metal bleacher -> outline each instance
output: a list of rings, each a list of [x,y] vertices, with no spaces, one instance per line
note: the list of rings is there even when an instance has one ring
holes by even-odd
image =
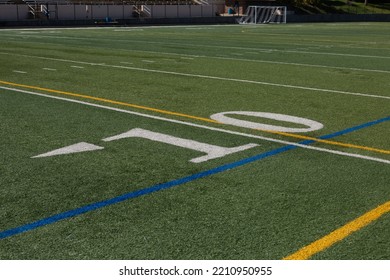
[[[52,20],[94,20],[99,22],[103,19],[111,23],[113,19],[119,18],[123,19],[148,18],[164,18],[175,17],[179,18],[190,17],[201,17],[206,16],[211,17],[217,13],[213,1],[224,1],[222,0],[0,0],[0,5],[20,6],[18,7],[7,7],[2,11],[16,11],[16,16],[14,20],[38,20],[43,21]],[[111,5],[116,6],[111,9]]]
[[[207,5],[209,0],[0,0],[0,4],[20,4],[33,5],[56,4],[113,4],[117,4],[124,5],[122,4],[135,5]]]

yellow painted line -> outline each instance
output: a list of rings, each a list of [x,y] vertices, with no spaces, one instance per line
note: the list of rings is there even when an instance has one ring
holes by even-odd
[[[387,150],[375,148],[364,146],[346,143],[341,142],[322,139],[301,135],[294,134],[290,133],[275,131],[264,130],[260,130],[260,131],[264,131],[278,135],[286,136],[294,138],[302,139],[307,140],[312,140],[321,143],[338,146],[363,150],[375,152],[385,154],[390,154],[390,150]]]
[[[74,93],[63,91],[45,88],[34,86],[19,84],[0,80],[0,84],[2,84],[19,87],[38,90],[47,92],[54,93],[71,96],[81,98],[112,104],[135,108],[164,114],[178,116],[207,122],[212,123],[220,123],[220,122],[207,118],[198,117],[180,113],[159,109],[144,106],[133,104],[102,98],[81,94]]]
[[[320,252],[326,249],[349,236],[353,233],[359,230],[373,222],[377,220],[385,214],[390,212],[390,201],[388,201],[381,205],[359,217],[334,231],[309,245],[304,247],[296,252],[282,259],[285,260],[305,260],[310,258],[315,254]]]
[[[0,80],[0,84],[38,90],[47,92],[60,94],[102,102],[145,110],[164,114],[188,118],[211,123],[222,124],[222,123],[212,119],[208,118],[199,117],[181,113],[164,110],[118,101],[86,95],[57,90],[34,86],[27,85],[4,81]],[[312,140],[317,142],[326,144],[331,145],[351,148],[369,151],[384,154],[390,154],[390,150],[386,150],[380,149],[364,146],[334,141],[320,139],[312,137],[282,132],[267,130],[256,129],[256,130],[268,133],[279,135],[286,136],[298,139]]]

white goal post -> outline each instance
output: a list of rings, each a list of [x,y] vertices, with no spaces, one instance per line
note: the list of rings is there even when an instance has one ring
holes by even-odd
[[[287,10],[287,6],[249,6],[246,11],[245,15],[244,15],[239,19],[238,23],[243,24],[252,24],[281,23],[286,23]]]

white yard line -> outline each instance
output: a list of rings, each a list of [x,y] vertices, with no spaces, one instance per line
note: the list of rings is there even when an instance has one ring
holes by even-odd
[[[135,115],[147,118],[173,123],[194,127],[235,135],[256,139],[277,143],[285,145],[291,145],[299,147],[306,149],[349,157],[356,158],[378,162],[388,164],[390,164],[389,160],[357,154],[322,148],[287,141],[266,137],[246,133],[242,133],[225,129],[212,127],[198,124],[155,116],[117,108],[87,102],[78,100],[55,96],[40,93],[36,92],[13,88],[8,87],[0,86],[1,89],[17,92],[59,100],[75,103],[108,110]]]
[[[98,65],[106,67],[124,69],[139,71],[166,74],[198,78],[218,80],[236,82],[252,84],[256,84],[269,86],[289,88],[320,92],[324,92],[340,94],[356,96],[375,98],[384,99],[389,99],[390,101],[390,96],[386,96],[353,92],[344,91],[328,89],[300,86],[284,84],[273,83],[260,81],[256,81],[243,79],[227,78],[223,77],[194,74],[185,73],[169,71],[148,69],[135,67],[131,67],[115,65],[104,65],[96,64]]]
[[[188,77],[208,79],[226,81],[237,82],[242,83],[263,85],[268,86],[288,88],[305,90],[317,92],[325,92],[339,94],[356,96],[373,98],[386,99],[390,100],[390,96],[386,96],[353,92],[344,91],[328,89],[309,87],[294,85],[274,83],[262,81],[257,81],[251,80],[230,78],[214,76],[195,74],[184,73],[178,72],[159,70],[147,69],[143,68],[126,66],[116,65],[111,65],[103,63],[97,63],[78,61],[63,59],[56,58],[52,58],[37,56],[25,55],[17,54],[16,56],[37,58],[42,59],[54,61],[59,61],[69,63],[81,64],[88,65],[130,70],[154,73],[165,74]],[[4,54],[11,55],[11,53],[0,52],[0,54]]]
[[[331,66],[312,64],[299,63],[287,62],[276,61],[264,60],[250,59],[238,58],[234,58],[223,56],[225,57],[219,56],[221,57],[213,57],[214,59],[231,60],[247,62],[261,63],[274,64],[283,65],[287,65],[303,67],[307,67],[320,68],[331,69],[346,70],[351,71],[372,72],[390,74],[390,71],[384,70],[370,69],[366,69],[350,67],[345,67]]]

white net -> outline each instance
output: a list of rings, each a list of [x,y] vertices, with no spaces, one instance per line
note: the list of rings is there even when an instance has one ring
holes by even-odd
[[[249,6],[246,11],[246,14],[241,17],[238,22],[241,24],[255,24],[278,23],[286,23],[287,8],[284,6]]]

